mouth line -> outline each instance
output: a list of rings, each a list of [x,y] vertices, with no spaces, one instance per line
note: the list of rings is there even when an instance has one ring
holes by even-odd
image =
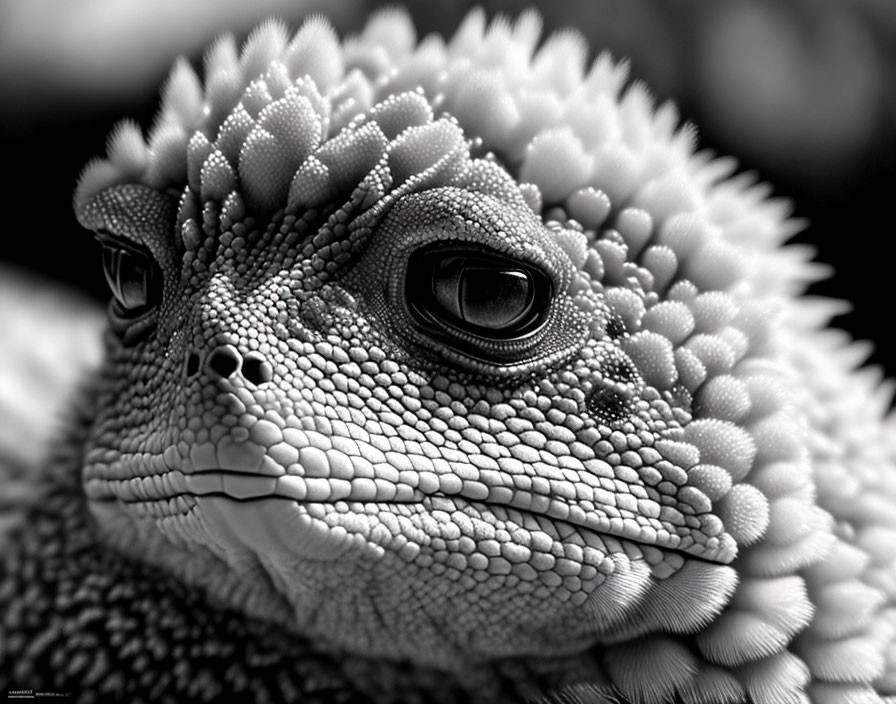
[[[363,481],[323,477],[312,477],[284,474],[276,476],[222,469],[208,469],[186,473],[176,470],[168,471],[168,484],[157,478],[151,491],[134,492],[131,496],[109,495],[95,499],[142,505],[210,497],[224,498],[235,502],[248,503],[269,499],[280,499],[307,505],[335,505],[340,503],[388,506],[417,505],[430,512],[435,510],[456,511],[463,504],[479,504],[495,509],[514,512],[534,518],[568,526],[573,529],[645,548],[651,548],[716,565],[725,565],[734,557],[721,548],[704,548],[695,541],[684,547],[644,539],[612,530],[610,526],[594,525],[600,520],[598,516],[590,517],[576,506],[565,505],[567,516],[557,515],[560,506],[552,500],[545,511],[537,511],[525,506],[490,501],[486,498],[472,498],[459,493],[449,494],[438,491],[426,493],[409,485],[367,479]],[[582,515],[580,521],[569,515],[574,508]]]

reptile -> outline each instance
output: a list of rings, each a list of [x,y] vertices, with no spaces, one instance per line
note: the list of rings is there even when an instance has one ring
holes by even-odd
[[[529,702],[768,703],[896,702],[896,451],[887,385],[859,367],[862,351],[826,325],[839,306],[802,295],[821,270],[808,250],[783,243],[801,227],[784,203],[729,161],[696,150],[695,132],[605,53],[589,64],[581,36],[564,30],[542,41],[540,19],[531,11],[512,19],[471,11],[452,38],[418,37],[403,11],[374,14],[361,34],[341,41],[324,18],[310,17],[293,35],[276,20],[261,24],[240,47],[227,35],[207,50],[203,81],[184,59],[175,64],[150,133],[126,120],[111,133],[106,154],[85,167],[73,199],[77,218],[98,240],[110,293],[104,360],[78,393],[44,463],[29,474],[19,519],[4,529],[0,567],[0,690],[54,690],[78,701]]]

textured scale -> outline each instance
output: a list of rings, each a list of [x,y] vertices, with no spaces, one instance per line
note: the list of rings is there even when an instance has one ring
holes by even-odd
[[[340,43],[325,20],[310,18],[293,37],[276,21],[260,25],[240,51],[225,37],[207,53],[204,84],[185,61],[176,63],[149,136],[127,121],[112,132],[106,156],[85,168],[74,199],[78,219],[111,246],[145,254],[147,307],[132,312],[112,304],[105,362],[72,409],[69,428],[38,477],[27,519],[9,530],[0,575],[0,686],[69,689],[81,700],[210,701],[234,694],[258,701],[523,701],[762,704],[893,701],[896,690],[896,449],[886,387],[857,366],[852,346],[823,327],[837,306],[798,297],[817,273],[804,250],[781,245],[798,227],[782,204],[733,171],[732,163],[693,152],[693,134],[604,54],[585,69],[586,45],[570,31],[538,44],[540,21],[530,12],[512,21],[472,12],[451,40],[417,40],[406,15],[391,10],[373,17],[364,33]],[[458,319],[460,307],[433,313],[426,261],[454,251],[526,277],[549,293],[523,335],[492,336]]]

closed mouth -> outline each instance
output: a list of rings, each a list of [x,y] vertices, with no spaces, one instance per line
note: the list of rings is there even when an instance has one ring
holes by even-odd
[[[720,540],[714,545],[703,545],[689,537],[667,532],[660,536],[656,530],[647,538],[610,523],[612,519],[595,511],[586,511],[559,498],[520,492],[508,499],[490,501],[488,496],[470,496],[461,491],[449,494],[443,491],[424,492],[410,485],[363,477],[348,479],[283,474],[276,476],[220,469],[186,472],[174,470],[151,476],[114,481],[95,479],[87,483],[88,496],[93,500],[119,501],[132,505],[140,513],[154,516],[183,514],[191,510],[198,500],[215,497],[241,502],[283,499],[306,505],[376,505],[381,506],[416,505],[418,509],[454,511],[464,504],[488,505],[490,512],[498,509],[514,511],[602,536],[614,536],[624,542],[650,547],[713,563],[728,563],[734,558],[734,546]]]

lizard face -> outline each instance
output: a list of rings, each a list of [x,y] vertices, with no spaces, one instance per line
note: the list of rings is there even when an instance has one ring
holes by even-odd
[[[285,610],[294,627],[349,648],[444,661],[457,651],[480,657],[575,650],[630,626],[655,586],[695,571],[723,574],[735,550],[703,493],[689,486],[681,457],[694,452],[680,440],[687,411],[680,398],[649,386],[624,348],[624,325],[607,304],[601,285],[575,266],[562,240],[584,248],[584,234],[541,222],[523,202],[453,186],[404,195],[384,213],[342,264],[321,269],[316,237],[339,243],[316,218],[279,217],[263,228],[238,221],[179,256],[172,246],[173,212],[159,194],[125,187],[100,194],[92,207],[110,224],[101,236],[114,297],[110,310],[114,325],[103,404],[87,454],[85,488],[102,527],[179,571],[206,573],[214,597],[269,617]],[[155,213],[148,229],[110,229],[147,210]]]
[[[99,408],[85,455],[84,487],[101,533],[113,544],[206,589],[215,603],[281,622],[341,649],[444,665],[504,656],[565,654],[653,630],[696,631],[723,608],[735,587],[735,542],[713,502],[730,488],[730,474],[746,473],[754,451],[748,436],[732,423],[692,420],[692,373],[701,366],[673,347],[695,328],[683,289],[650,327],[641,327],[645,306],[659,304],[655,275],[626,256],[639,229],[637,212],[616,213],[616,228],[588,229],[571,218],[542,216],[537,186],[522,185],[492,156],[473,158],[469,137],[452,117],[435,115],[421,92],[398,92],[339,126],[337,103],[305,76],[276,91],[277,62],[262,77],[267,99],[254,81],[221,124],[187,135],[185,187],[179,195],[160,179],[83,187],[76,203],[81,222],[98,233],[113,297]],[[756,505],[748,492],[728,499],[741,514]],[[595,192],[582,191],[583,213],[601,209]],[[720,445],[742,449],[727,468]]]

